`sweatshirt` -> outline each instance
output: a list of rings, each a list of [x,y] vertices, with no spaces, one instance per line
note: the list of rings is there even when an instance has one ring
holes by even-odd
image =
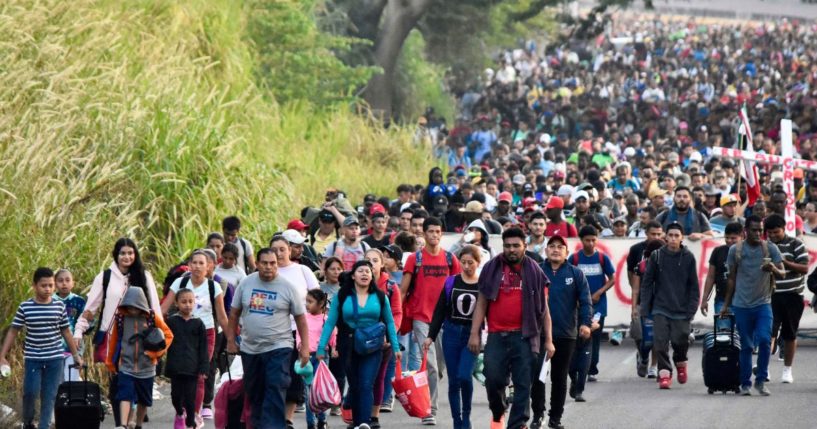
[[[691,320],[696,313],[700,298],[700,292],[695,259],[692,253],[683,245],[679,251],[674,252],[664,246],[650,256],[641,285],[641,315],[661,315],[671,319],[682,320]]]
[[[566,262],[562,263],[555,272],[552,268],[549,261],[545,261],[540,266],[550,282],[550,286],[548,290],[548,303],[551,316],[553,338],[576,338],[578,334],[577,325],[591,326],[592,302],[588,283],[582,271],[578,268]]]
[[[167,358],[165,368],[165,373],[169,378],[178,375],[195,376],[201,374],[207,374],[209,367],[206,330],[203,323],[200,319],[192,317],[186,321],[179,313],[167,318],[167,324],[173,335],[174,340],[167,351]]]

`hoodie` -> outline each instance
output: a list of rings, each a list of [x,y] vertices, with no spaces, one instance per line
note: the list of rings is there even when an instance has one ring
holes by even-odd
[[[149,378],[154,376],[157,362],[171,344],[173,339],[173,334],[160,315],[151,311],[143,291],[138,287],[129,287],[117,309],[111,328],[108,332],[108,349],[105,364],[112,373],[122,372],[137,378]],[[159,352],[145,351],[139,334],[148,329],[151,323],[163,332],[165,339],[166,349]],[[127,315],[126,307],[131,307],[140,310],[140,314],[136,316]]]
[[[480,243],[476,246],[479,248],[481,256],[480,267],[479,265],[480,270],[494,256],[489,244],[489,234],[483,221],[479,219],[476,219],[467,226],[466,230],[470,230],[472,228],[480,229],[482,236]],[[466,243],[461,240],[453,244],[449,250],[450,252],[454,254],[459,258],[462,248],[467,244],[472,244],[470,243]]]
[[[671,319],[682,320],[691,320],[696,313],[699,304],[700,292],[695,259],[692,253],[683,245],[679,251],[674,252],[664,246],[650,256],[641,285],[641,314],[646,315],[661,315]]]

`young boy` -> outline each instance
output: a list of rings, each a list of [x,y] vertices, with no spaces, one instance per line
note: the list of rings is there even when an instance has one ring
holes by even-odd
[[[77,294],[71,293],[74,286],[74,281],[72,273],[66,269],[60,269],[55,273],[56,291],[53,298],[64,303],[71,332],[73,334],[76,323],[81,314],[86,304],[86,300]],[[67,343],[64,348],[64,354],[65,358],[64,367],[64,380],[81,381],[79,369],[74,366],[73,358]]]
[[[148,304],[144,291],[139,287],[129,287],[118,308],[114,323],[108,334],[108,351],[105,363],[111,373],[118,374],[118,388],[116,400],[119,402],[121,422],[128,425],[119,427],[122,429],[140,429],[148,407],[152,406],[152,393],[157,361],[166,351],[173,339],[173,334],[159,315],[152,312]],[[151,327],[155,327],[163,331],[165,346],[160,350],[148,350],[146,335]],[[137,403],[137,412],[135,418],[131,414],[132,403]]]
[[[182,289],[176,294],[175,301],[178,312],[174,315],[168,318],[167,325],[173,333],[175,341],[168,349],[165,373],[171,380],[171,396],[176,415],[173,429],[196,428],[196,411],[195,407],[196,391],[198,379],[203,377],[209,372],[209,365],[206,332],[203,322],[197,318],[193,318],[193,310],[196,305],[196,298],[193,289]]]
[[[55,287],[54,272],[48,268],[36,268],[33,279],[34,298],[22,302],[18,308],[0,352],[0,366],[9,365],[6,356],[20,331],[25,327],[26,333],[24,344],[24,362],[25,374],[23,388],[23,415],[24,429],[34,429],[34,405],[38,395],[40,400],[40,412],[39,429],[49,429],[58,387],[62,380],[63,370],[63,340],[68,346],[76,364],[81,366],[83,362],[77,351],[71,332],[63,303],[52,298]]]
[[[724,237],[725,244],[717,247],[712,251],[709,260],[709,269],[707,273],[702,300],[700,306],[701,313],[706,317],[709,309],[709,301],[714,286],[715,291],[714,310],[715,314],[720,313],[723,304],[727,286],[728,270],[726,262],[728,253],[731,246],[742,240],[744,230],[743,225],[738,222],[733,222],[726,225]]]
[[[230,244],[235,245],[239,253],[237,259],[238,266],[248,274],[256,271],[256,264],[254,258],[254,251],[251,243],[239,236],[241,227],[241,223],[239,218],[235,216],[228,216],[222,220],[222,227],[225,245]]]

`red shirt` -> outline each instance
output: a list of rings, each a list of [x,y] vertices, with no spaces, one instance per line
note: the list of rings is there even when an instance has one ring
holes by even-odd
[[[516,331],[522,330],[522,313],[523,299],[521,270],[522,264],[512,267],[503,263],[503,273],[500,288],[494,301],[489,302],[488,313],[487,317],[488,321],[488,329],[489,333]]]
[[[431,323],[434,310],[439,299],[446,279],[450,275],[461,274],[461,266],[456,256],[452,255],[453,262],[450,271],[447,261],[445,252],[441,249],[437,255],[432,255],[424,248],[422,252],[422,260],[414,281],[414,288],[406,305],[406,317],[426,323]],[[413,275],[416,262],[416,253],[411,253],[404,266],[404,274]]]
[[[577,231],[575,226],[563,220],[563,221],[558,224],[556,224],[548,221],[544,235],[547,237],[551,237],[555,235],[558,235],[562,237],[577,237]]]

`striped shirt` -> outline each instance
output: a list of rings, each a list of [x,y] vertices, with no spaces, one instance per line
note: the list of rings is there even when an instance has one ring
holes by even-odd
[[[64,303],[58,300],[53,300],[48,304],[41,304],[32,299],[20,303],[11,325],[14,328],[19,329],[26,328],[26,334],[24,344],[24,359],[45,360],[63,358],[63,347],[61,331],[70,327],[66,312]]]
[[[801,264],[808,264],[809,260],[809,255],[803,242],[796,238],[786,236],[781,242],[775,243],[778,247],[781,253],[783,260]],[[776,286],[775,293],[802,293],[804,289],[804,275],[796,272],[790,269],[786,269],[786,276],[782,279],[776,278]]]

